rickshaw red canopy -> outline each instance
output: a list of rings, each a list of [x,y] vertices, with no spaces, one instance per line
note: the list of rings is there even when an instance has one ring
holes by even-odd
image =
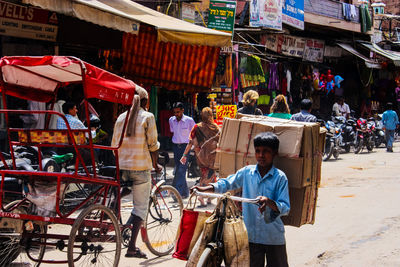
[[[135,88],[135,83],[99,68],[74,57],[58,56],[26,57],[16,56],[14,57],[4,57],[0,59],[0,65],[2,80],[1,89],[4,89],[6,94],[28,100],[47,102],[54,100],[56,96],[57,88],[76,83],[82,83],[84,93],[86,98],[96,98],[102,100],[128,105],[132,104]]]

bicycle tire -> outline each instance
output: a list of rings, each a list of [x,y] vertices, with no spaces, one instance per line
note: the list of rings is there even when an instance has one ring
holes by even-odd
[[[197,264],[197,267],[209,267],[216,266],[214,261],[213,258],[216,254],[216,250],[215,249],[210,247],[206,247],[201,255]]]
[[[142,238],[150,252],[157,256],[164,256],[169,254],[174,249],[176,241],[176,233],[179,223],[174,219],[180,220],[183,208],[183,201],[178,191],[173,187],[169,185],[162,185],[159,189],[155,191],[153,195],[150,196],[150,200],[148,213],[141,232]],[[170,208],[171,200],[176,200]],[[157,233],[162,235],[158,238],[156,237]],[[166,231],[167,231],[169,227],[171,236]],[[164,192],[169,192],[163,196]],[[162,203],[161,204],[157,202],[158,200]]]

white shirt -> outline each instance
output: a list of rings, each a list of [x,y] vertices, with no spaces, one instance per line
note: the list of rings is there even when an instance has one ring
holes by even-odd
[[[350,110],[349,106],[345,103],[342,104],[344,105],[341,105],[337,103],[336,102],[333,106],[332,110],[333,110],[335,116],[347,116],[347,114],[350,114]]]
[[[177,120],[176,116],[171,117],[169,120],[170,130],[173,134],[172,141],[175,144],[185,144],[189,143],[189,136],[192,129],[195,124],[194,120],[190,117],[183,115],[180,121]]]

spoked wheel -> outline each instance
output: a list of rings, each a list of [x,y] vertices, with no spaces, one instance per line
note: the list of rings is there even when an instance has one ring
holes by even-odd
[[[29,264],[29,266],[39,266],[43,258],[45,251],[45,240],[46,239],[34,236],[46,233],[46,228],[44,225],[40,225],[33,222],[28,222],[16,219],[2,218],[0,220],[0,266],[8,266],[12,264]],[[13,209],[12,213],[19,214],[27,214],[26,206],[22,205],[17,208]],[[10,203],[4,207],[5,211],[10,210],[21,201],[17,200]]]
[[[99,204],[95,204],[83,210],[74,222],[68,242],[68,266],[118,266],[121,252],[121,233],[117,219],[112,211],[108,208]]]
[[[182,199],[178,191],[174,187],[167,185],[163,185],[150,197],[149,211],[142,230],[142,238],[149,250],[154,254],[158,256],[163,256],[169,254],[174,248],[176,239],[176,235],[183,207]]]

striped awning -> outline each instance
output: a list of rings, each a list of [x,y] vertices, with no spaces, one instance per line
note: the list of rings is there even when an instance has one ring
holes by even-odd
[[[211,88],[219,56],[220,48],[208,46],[200,46],[180,44],[168,42],[158,42],[156,29],[148,26],[141,26],[139,34],[136,35],[125,33],[123,37],[122,54],[122,73],[138,84],[161,86],[171,90],[184,90],[187,92],[192,92],[207,91]]]

